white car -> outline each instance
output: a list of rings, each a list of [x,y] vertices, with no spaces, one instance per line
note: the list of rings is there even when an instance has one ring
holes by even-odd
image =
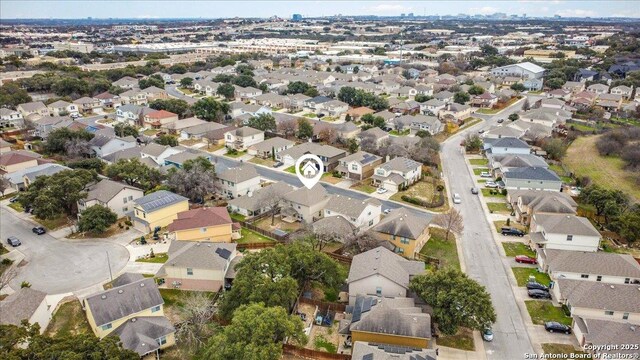
[[[384,214],[388,214],[393,210],[389,208],[385,209],[383,212]]]
[[[484,178],[488,178],[492,176],[491,175],[489,172],[481,172],[480,176]]]
[[[376,192],[379,194],[383,194],[387,192],[388,191],[387,189],[383,187],[378,187],[380,188],[377,188]]]
[[[461,198],[459,194],[458,193],[454,193],[452,197],[453,203],[456,204],[460,204],[461,202]]]
[[[498,184],[493,181],[488,181],[485,183],[485,187],[490,188],[498,188]]]

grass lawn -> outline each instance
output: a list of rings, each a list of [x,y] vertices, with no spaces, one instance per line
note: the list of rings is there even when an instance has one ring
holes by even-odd
[[[449,240],[445,240],[445,230],[438,228],[431,227],[430,232],[431,236],[423,247],[420,252],[423,255],[439,259],[442,268],[452,268],[460,270],[460,266],[455,237],[450,235]]]
[[[14,210],[18,212],[24,212],[24,207],[18,202],[13,202],[15,203],[10,203],[8,206]]]
[[[561,178],[563,182],[569,184],[573,183],[573,179],[570,177],[565,175],[565,172],[561,165],[551,165],[550,164],[549,169],[553,171]]]
[[[214,297],[215,293],[213,292],[209,292],[191,291],[175,289],[159,289],[161,295],[164,301],[165,307],[180,307],[184,306],[184,301],[187,297],[193,293],[203,293],[210,297]]]
[[[234,154],[230,154],[229,152],[225,153],[225,156],[232,158],[237,158],[245,155],[246,153],[246,151],[239,151]]]
[[[458,132],[461,130],[465,129],[481,122],[482,122],[482,119],[476,118],[470,118],[473,120],[468,121],[466,118],[464,124],[456,131],[454,133]]]
[[[484,167],[482,168],[474,168],[473,170],[474,174],[479,176],[483,172],[488,172],[489,170],[489,169]]]
[[[362,191],[370,194],[376,191],[376,187],[373,186],[369,184],[360,183],[354,184],[356,185],[351,186],[352,189]]]
[[[476,111],[476,113],[485,114],[495,114],[499,111],[500,111],[499,109],[495,109],[481,108]]]
[[[74,300],[61,305],[51,320],[45,332],[45,335],[50,336],[59,335],[63,336],[81,334],[93,334],[87,319],[80,303],[78,300]]]
[[[525,234],[527,233],[527,229],[522,225],[514,221],[511,221],[509,226],[508,227],[515,228],[521,230],[525,232]],[[500,232],[502,227],[507,227],[506,223],[506,221],[499,220],[501,221],[494,221],[494,225],[496,229],[497,232]]]
[[[165,263],[168,259],[168,254],[166,253],[157,253],[153,258],[139,259],[135,261],[137,262],[156,263]]]
[[[210,152],[214,152],[221,149],[226,145],[222,144],[210,144],[206,146],[206,151]]]
[[[159,131],[160,130],[152,129],[148,129],[143,132],[144,135],[151,136],[155,136]]]
[[[302,116],[308,118],[317,118],[317,115],[314,113],[305,113],[307,114],[303,114]]]
[[[233,220],[244,221],[246,217],[244,215],[237,213],[231,213],[230,216]]]
[[[191,89],[180,87],[177,89],[186,95],[190,95],[194,93]]]
[[[506,195],[503,195],[501,191],[499,191],[495,194],[491,194],[491,190],[496,191],[494,190],[489,188],[484,188],[480,190],[482,191],[483,196],[487,197],[491,197],[506,198]]]
[[[534,324],[541,325],[549,321],[555,321],[570,326],[572,322],[572,318],[565,315],[561,307],[554,307],[551,301],[545,300],[526,300],[525,304]]]
[[[67,226],[71,225],[71,221],[65,216],[61,216],[55,219],[50,219],[52,220],[46,219],[40,219],[34,216],[33,219],[49,230],[54,230]]]
[[[486,166],[488,163],[488,159],[469,159],[469,163],[472,165],[479,165]]]
[[[506,257],[514,257],[518,255],[524,255],[535,258],[536,255],[534,251],[529,248],[528,246],[523,243],[519,242],[503,242],[502,245],[505,251]]]
[[[258,227],[267,231],[274,231],[275,229],[279,229],[283,231],[292,232],[297,230],[301,228],[301,224],[298,222],[291,223],[283,221],[277,216],[274,219],[274,225],[272,228],[272,219],[270,215],[252,224]]]
[[[391,135],[396,136],[405,136],[410,134],[410,130],[408,129],[407,129],[400,132],[396,130],[392,130],[388,133]]]
[[[323,350],[329,353],[337,353],[337,349],[336,345],[326,340],[324,336],[318,335],[314,340],[314,346],[316,350]]]
[[[241,232],[242,237],[236,241],[238,242],[236,243],[254,243],[271,242],[275,241],[272,239],[267,237],[248,229],[243,228],[242,227]]]
[[[534,276],[536,281],[537,282],[546,286],[548,286],[550,282],[550,277],[545,273],[539,272],[536,268],[518,267],[513,267],[512,270],[517,281],[518,286],[524,287],[528,281],[529,276]]]
[[[257,157],[255,157],[251,159],[250,158],[249,162],[256,164],[272,167],[274,163],[276,162],[271,159],[272,158],[264,159]]]
[[[436,190],[433,185],[431,179],[424,179],[412,185],[405,191],[400,191],[392,195],[390,199],[414,206],[418,207],[418,205],[412,204],[402,200],[402,196],[405,195],[412,197],[419,198],[428,201],[432,201]],[[448,207],[446,191],[445,189],[445,204],[440,208],[432,208],[429,210],[436,211],[445,211]]]
[[[286,172],[290,172],[288,173],[296,174],[295,165],[293,165],[283,170]]]
[[[595,129],[597,128],[585,124],[575,123],[571,123],[566,125],[570,126],[568,127],[579,131],[586,132],[591,132],[598,129]]]
[[[548,343],[544,343],[540,345],[542,345],[543,353],[548,354],[559,354],[571,356],[569,355],[573,354],[586,354],[585,352],[575,349],[573,345],[567,344]]]
[[[333,177],[332,173],[325,172],[321,177],[321,181],[327,182],[332,184],[336,184],[344,180],[346,179],[344,178]]]
[[[625,162],[621,159],[616,157],[604,157],[599,155],[595,146],[598,136],[591,136],[587,137],[580,137],[575,140],[568,149],[563,163],[573,172],[578,176],[588,176],[594,183],[606,188],[616,190],[620,190],[630,195],[636,201],[640,201],[640,187],[636,185],[640,177],[639,173],[634,173],[624,169]]]
[[[507,203],[487,202],[488,209],[493,213],[502,213],[509,214],[511,213],[511,209],[508,205]]]
[[[475,347],[473,333],[470,329],[464,328],[460,328],[457,334],[450,336],[440,336],[437,340],[437,345],[447,347],[468,351],[474,351]]]

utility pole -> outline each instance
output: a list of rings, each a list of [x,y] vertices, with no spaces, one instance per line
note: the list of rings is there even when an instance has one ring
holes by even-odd
[[[110,276],[110,281],[113,282],[112,272],[110,264],[110,260],[109,255],[107,251],[105,251],[107,258],[108,265]]]

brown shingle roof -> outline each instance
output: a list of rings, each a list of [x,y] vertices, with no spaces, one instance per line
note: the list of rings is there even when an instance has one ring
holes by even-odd
[[[211,208],[202,208],[185,211],[177,214],[178,218],[171,223],[168,228],[168,231],[175,231],[199,228],[213,226],[223,225],[233,223],[225,207],[213,207]]]

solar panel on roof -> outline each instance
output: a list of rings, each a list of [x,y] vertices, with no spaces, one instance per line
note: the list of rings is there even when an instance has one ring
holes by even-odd
[[[228,259],[230,257],[231,253],[229,250],[221,248],[217,248],[215,252],[221,257],[224,259]]]
[[[371,309],[371,302],[369,301],[364,301],[362,305],[362,309],[361,311],[362,313],[367,312]]]
[[[362,307],[364,299],[363,297],[357,297],[352,316],[352,323],[355,322],[359,321],[361,319]]]
[[[362,360],[372,360],[374,359],[373,354],[374,353],[369,353],[371,354],[367,354],[362,357]]]
[[[370,154],[366,154],[363,156],[362,163],[365,164],[370,163],[376,159],[376,156]]]

